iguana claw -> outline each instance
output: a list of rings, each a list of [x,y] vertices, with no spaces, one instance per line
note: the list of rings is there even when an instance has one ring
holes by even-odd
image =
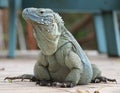
[[[45,86],[52,86],[52,82],[54,81],[48,80],[38,80],[36,83],[36,85]]]
[[[63,83],[59,82],[56,82],[48,80],[39,80],[41,81],[37,81],[36,84],[42,86],[50,86],[59,87],[66,88],[70,88],[75,86],[75,84],[71,82],[61,82]]]
[[[52,85],[53,86],[65,88],[70,88],[75,86],[76,85],[72,82],[61,82],[63,83],[57,82],[53,82]]]

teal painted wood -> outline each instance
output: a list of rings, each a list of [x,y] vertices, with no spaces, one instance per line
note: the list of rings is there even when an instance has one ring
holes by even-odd
[[[23,0],[23,8],[30,7],[36,7],[40,8],[41,7],[46,8],[50,8],[56,11],[63,12],[87,12],[92,13],[104,11],[108,11],[119,10],[120,8],[120,0],[30,0],[28,3],[28,0]]]
[[[9,19],[9,40],[8,44],[9,42],[8,47],[9,51],[8,52],[8,57],[13,58],[15,57],[16,43],[16,38],[17,40],[16,35],[16,0],[9,0],[9,12],[10,10]]]
[[[105,12],[107,13],[103,13],[103,17],[104,21],[105,32],[107,44],[107,52],[109,56],[120,56],[120,34],[118,24],[118,20],[116,12]]]
[[[28,0],[22,0],[24,5],[23,4],[24,9],[26,7],[44,7],[51,8],[56,11],[61,12],[70,12],[87,13],[96,13],[107,12],[103,14],[102,15],[104,23],[104,28],[102,28],[100,29],[102,30],[101,34],[105,34],[103,32],[105,31],[106,42],[107,44],[107,51],[108,55],[113,56],[120,56],[120,44],[119,33],[118,26],[117,17],[115,13],[113,15],[112,11],[115,10],[120,10],[120,0],[74,0],[76,1],[72,0],[30,0],[28,3]],[[17,6],[15,6],[19,3],[15,3],[18,1],[16,0],[8,0],[11,1],[9,2],[10,12],[10,20],[9,25],[10,23],[9,29],[10,27],[9,34],[9,51],[8,56],[11,57],[15,57],[16,41],[16,28],[15,24],[16,20],[16,12]],[[105,45],[106,44],[102,43],[102,41],[100,41],[98,42],[99,50],[100,51],[105,52]],[[102,20],[101,18],[97,16],[95,20],[97,21],[97,23],[96,27],[97,33],[100,28],[98,24],[102,24]],[[101,44],[104,44],[102,47],[101,48]],[[98,40],[101,38],[97,35],[99,39]],[[105,39],[102,40],[105,42]],[[14,3],[10,3],[10,2],[13,2]],[[98,21],[96,20],[100,20]],[[100,26],[102,27],[102,25]],[[101,37],[103,38],[105,37]]]
[[[22,4],[22,0],[15,0],[16,5],[16,9],[21,9],[22,5],[20,4]]]
[[[17,10],[21,8],[21,2],[23,1],[19,0],[9,0],[9,9],[10,13],[9,18],[9,40],[8,44],[9,42],[8,46],[9,44],[8,48],[9,52],[8,50],[8,57],[13,58],[17,55],[15,53],[16,47],[16,42],[17,38],[16,29],[16,24],[17,20],[16,22],[17,14],[16,15]]]
[[[96,32],[97,44],[99,53],[107,53],[107,48],[105,34],[105,30],[104,26],[103,22],[104,24],[102,14],[101,13],[97,14],[99,13],[93,15],[93,16],[95,31]]]
[[[9,6],[9,0],[0,0],[0,8],[8,8]],[[16,8],[18,9],[22,8],[21,7],[22,0],[16,0]],[[10,6],[11,6],[11,5],[10,4]]]
[[[4,8],[8,7],[8,0],[0,0],[0,8]]]

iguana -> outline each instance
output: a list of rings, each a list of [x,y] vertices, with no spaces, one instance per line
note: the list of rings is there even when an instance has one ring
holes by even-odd
[[[4,79],[12,79],[10,80],[17,79],[29,79],[32,81],[36,81],[38,85],[39,84],[45,86],[53,86],[68,87],[72,87],[76,85],[80,85],[87,84],[91,82],[95,82],[95,83],[103,81],[105,82],[110,81],[117,81],[114,79],[108,79],[104,77],[101,76],[101,72],[97,67],[96,65],[92,64],[90,64],[89,60],[85,53],[75,39],[71,33],[65,28],[64,23],[62,19],[59,14],[50,9],[46,8],[27,8],[23,10],[22,14],[24,19],[28,22],[32,24],[34,30],[33,33],[38,45],[41,50],[37,62],[34,67],[34,75],[27,75],[27,74],[16,77],[7,77]]]

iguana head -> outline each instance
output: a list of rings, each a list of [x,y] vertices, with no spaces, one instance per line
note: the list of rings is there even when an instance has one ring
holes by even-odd
[[[24,19],[30,23],[32,24],[34,31],[33,30],[34,34],[34,35],[37,41],[38,45],[42,51],[44,53],[42,54],[49,55],[50,55],[56,52],[58,44],[59,38],[62,32],[59,27],[60,24],[63,24],[63,20],[62,19],[58,14],[54,12],[50,9],[40,8],[28,8],[24,9],[22,14]]]

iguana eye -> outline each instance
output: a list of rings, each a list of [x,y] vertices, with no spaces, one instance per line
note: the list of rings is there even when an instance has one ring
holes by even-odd
[[[41,11],[39,12],[42,14],[45,12]]]

